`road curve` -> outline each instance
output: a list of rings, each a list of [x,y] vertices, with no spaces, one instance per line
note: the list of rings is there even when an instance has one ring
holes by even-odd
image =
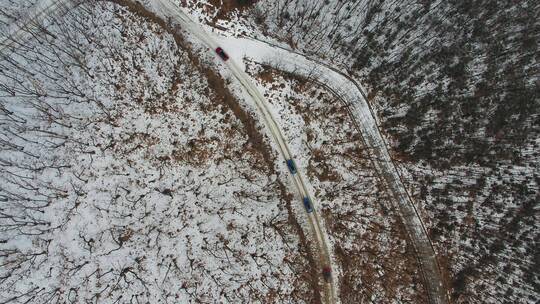
[[[268,107],[268,103],[254,84],[250,81],[250,77],[231,59],[224,62],[254,101],[265,123],[278,147],[280,153],[285,160],[293,159],[292,154],[282,133]],[[155,0],[161,7],[161,12],[168,17],[174,17],[183,27],[187,31],[195,36],[208,47],[213,51],[219,46],[204,30],[200,25],[195,22],[178,7],[167,0]],[[326,266],[332,266],[330,253],[327,244],[320,222],[320,218],[315,207],[313,212],[307,213],[311,228],[317,243],[319,258],[319,272],[322,276],[322,269]],[[324,283],[324,302],[330,304],[336,303],[337,298],[335,287],[333,281]],[[298,170],[297,173],[292,175],[296,188],[302,197],[310,196],[313,202],[314,199],[309,194],[306,186],[301,174]],[[332,270],[334,277],[336,273]]]
[[[311,75],[318,77],[318,81],[328,87],[332,87],[333,93],[343,100],[350,109],[352,116],[360,128],[364,142],[370,149],[372,161],[388,191],[391,198],[403,221],[406,231],[419,263],[419,269],[423,278],[429,301],[434,304],[446,304],[450,302],[448,293],[443,283],[442,275],[433,244],[429,238],[427,229],[416,207],[412,198],[406,189],[401,176],[394,161],[391,156],[387,144],[375,119],[375,114],[368,102],[362,87],[349,77],[331,67],[325,66],[325,68],[339,74],[342,80],[349,82],[350,87],[343,86],[343,81],[337,85],[335,80],[331,81],[330,73],[323,71],[316,72],[310,71]],[[319,70],[321,66],[319,62]]]
[[[374,164],[387,185],[389,192],[397,206],[420,263],[420,267],[428,292],[430,303],[449,303],[448,294],[442,283],[441,273],[433,246],[427,235],[427,230],[415,206],[402,181],[379,128],[376,122],[374,113],[367,101],[363,88],[346,74],[332,67],[281,47],[268,44],[275,50],[279,50],[286,53],[280,55],[281,59],[290,58],[293,54],[304,60],[304,69],[312,63],[320,71],[315,73],[315,68],[304,73],[311,77],[315,75],[318,81],[328,87],[332,86],[335,94],[345,101],[352,108],[351,112],[360,126],[366,144],[371,147],[375,158]],[[42,0],[26,14],[26,18],[8,27],[6,35],[0,39],[0,56],[9,47],[15,43],[20,43],[25,39],[29,29],[55,10],[61,5],[70,5],[78,2],[71,0]],[[235,64],[233,60],[229,60],[226,64],[254,100],[279,148],[281,155],[286,159],[293,159],[288,146],[267,106],[266,102],[258,90],[250,81],[248,76]],[[188,31],[193,34],[211,49],[215,49],[218,45],[198,24],[194,22],[177,7],[166,0],[154,0],[163,8],[167,9],[166,15],[172,13]],[[320,224],[319,217],[316,210],[307,214],[311,227],[317,241],[320,259],[320,266],[325,265],[331,266],[330,254]],[[333,303],[337,300],[334,284],[325,284],[325,303]],[[292,174],[296,186],[302,196],[308,196],[308,192],[300,173]],[[292,72],[302,74],[295,62]],[[321,71],[322,66],[325,71]]]
[[[369,147],[372,161],[382,181],[385,185],[393,203],[401,217],[411,244],[414,249],[419,265],[419,269],[424,281],[430,303],[437,304],[445,304],[450,302],[448,292],[443,283],[442,274],[433,245],[430,240],[425,226],[412,198],[407,191],[396,165],[390,155],[389,149],[375,118],[375,113],[368,102],[362,86],[349,76],[333,67],[288,49],[262,41],[251,39],[232,38],[228,43],[234,42],[235,45],[258,43],[257,47],[263,54],[274,53],[274,61],[269,62],[267,58],[255,58],[256,61],[274,66],[275,68],[306,77],[319,83],[330,89],[334,94],[346,104],[355,123],[361,132],[365,145]],[[261,51],[265,46],[270,49],[266,51]]]

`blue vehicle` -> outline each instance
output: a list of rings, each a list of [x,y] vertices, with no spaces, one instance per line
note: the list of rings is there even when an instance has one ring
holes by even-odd
[[[314,211],[313,206],[311,200],[308,196],[305,196],[303,199],[303,201],[305,208],[308,213],[310,213]]]
[[[288,167],[290,171],[293,175],[297,173],[296,165],[295,164],[293,160],[292,159],[288,159],[286,162]]]

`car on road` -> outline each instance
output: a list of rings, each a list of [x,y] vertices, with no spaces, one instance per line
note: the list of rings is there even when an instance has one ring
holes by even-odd
[[[229,57],[224,51],[221,47],[217,47],[215,51],[219,55],[222,60],[226,61],[230,58]]]
[[[322,272],[324,280],[328,283],[330,283],[332,279],[332,275],[330,266],[324,266]]]
[[[307,213],[310,213],[314,211],[313,206],[311,200],[308,196],[307,196],[303,198],[303,202]]]
[[[289,158],[286,162],[289,169],[289,170],[293,175],[297,173],[296,165],[295,164],[294,160],[290,159]]]

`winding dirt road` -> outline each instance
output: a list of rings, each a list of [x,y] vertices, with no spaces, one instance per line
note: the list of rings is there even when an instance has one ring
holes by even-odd
[[[374,114],[360,85],[346,75],[335,69],[288,50],[274,46],[268,45],[280,60],[292,62],[292,72],[316,77],[317,81],[331,87],[335,93],[351,107],[351,112],[360,127],[366,144],[371,147],[374,163],[392,198],[402,218],[419,261],[430,303],[445,304],[449,302],[447,292],[442,283],[441,273],[433,246],[429,238],[425,227],[412,199],[407,192],[396,166],[391,157],[386,143],[376,122]],[[268,104],[248,75],[230,58],[225,64],[231,71],[254,101],[284,160],[293,159],[286,140],[268,108]],[[22,43],[28,34],[29,29],[62,5],[70,5],[78,2],[67,0],[44,0],[28,13],[28,17],[8,28],[6,35],[0,39],[0,55],[9,47],[16,43]],[[193,21],[177,6],[167,0],[155,0],[151,2],[166,17],[173,18],[179,22],[185,30],[191,33],[212,51],[219,45],[199,24]],[[320,218],[315,207],[313,212],[307,213],[309,221],[318,249],[320,273],[325,266],[332,266],[331,258],[325,236],[320,224]],[[324,284],[324,303],[337,303],[336,289],[333,281]],[[292,174],[296,188],[302,197],[307,196],[314,200],[309,194],[301,173]]]
[[[429,303],[438,304],[446,304],[450,302],[448,292],[444,285],[440,268],[435,250],[428,236],[427,230],[412,198],[407,191],[396,165],[390,154],[389,149],[375,118],[375,113],[368,102],[363,87],[347,75],[332,67],[285,48],[257,40],[238,38],[227,38],[227,45],[249,45],[244,47],[238,47],[237,51],[244,52],[250,49],[258,49],[263,57],[252,59],[264,64],[269,64],[277,69],[282,70],[311,79],[327,87],[341,100],[347,105],[358,129],[361,133],[366,146],[370,148],[371,158],[381,180],[385,185],[392,202],[398,211],[406,229],[409,240],[414,249],[427,292]],[[272,58],[268,58],[268,54],[272,54]],[[256,46],[248,44],[257,44]]]
[[[268,107],[268,103],[257,88],[251,81],[249,76],[231,59],[224,62],[254,101],[263,119],[266,126],[269,130],[272,138],[275,142],[282,157],[286,160],[293,159],[293,156],[282,133]],[[192,34],[196,37],[213,52],[219,45],[199,24],[193,21],[177,6],[166,0],[155,0],[154,2],[161,6],[160,10],[163,15],[173,18],[181,24],[182,28]],[[317,244],[319,260],[319,271],[322,280],[322,271],[325,266],[332,267],[331,257],[323,230],[321,229],[320,218],[314,205],[314,211],[307,214],[312,231]],[[325,303],[331,304],[336,303],[337,298],[335,287],[332,280],[324,283],[323,298]],[[314,198],[309,194],[303,178],[301,172],[297,171],[298,172],[292,175],[295,185],[302,198],[305,197],[310,197],[313,203]]]

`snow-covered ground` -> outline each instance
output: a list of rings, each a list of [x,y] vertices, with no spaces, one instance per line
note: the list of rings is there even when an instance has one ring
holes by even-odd
[[[243,123],[223,100],[225,93],[210,85],[204,72],[174,40],[158,26],[144,21],[116,5],[103,3],[93,6],[81,6],[48,28],[54,36],[27,41],[32,48],[12,50],[7,60],[1,61],[2,117],[0,159],[2,163],[0,194],[4,216],[0,222],[1,236],[0,299],[13,302],[56,300],[60,302],[87,302],[113,303],[118,301],[211,302],[301,302],[309,297],[308,281],[300,278],[309,272],[304,248],[294,227],[294,215],[289,213],[290,195],[283,183],[284,174],[271,174],[274,164],[265,160],[259,147],[255,146]]]
[[[351,103],[352,105],[361,107],[357,111],[353,111],[356,115],[360,122],[364,136],[367,141],[368,146],[375,145],[380,148],[385,144],[378,132],[373,115],[370,113],[366,103],[361,94],[347,98],[342,94],[335,92],[340,95],[340,97],[346,100],[355,100],[359,99],[364,102]],[[323,75],[317,75],[318,74],[314,69],[317,65],[306,60],[302,63],[298,62],[299,57],[295,59],[289,58],[287,59],[293,60],[288,62],[288,70],[301,75],[309,77],[314,75],[321,80],[326,80],[332,82],[332,80],[340,79],[340,75],[336,73],[328,73],[333,75],[329,75],[328,79],[321,79]],[[207,44],[212,49],[216,47],[217,45],[215,41],[196,25],[186,16],[181,14],[178,14],[179,19],[186,30]],[[270,129],[274,129],[273,133],[278,145],[284,156],[287,159],[292,157],[285,142],[285,139],[281,137],[278,125],[273,120],[269,121],[267,120],[266,124]],[[259,95],[257,89],[251,89],[249,80],[243,78],[244,86],[248,91],[253,90],[250,94],[255,100],[259,99],[260,104],[258,104],[259,109],[263,111],[263,116],[266,120],[268,116],[273,117],[273,115],[264,114],[264,111],[270,111]],[[166,14],[174,10],[168,2],[159,1],[150,4],[156,9],[156,6],[166,7],[168,11],[162,11]],[[243,74],[241,69],[234,65],[234,61],[232,61],[228,65],[242,82]],[[392,167],[385,168],[381,168],[380,164],[376,163],[378,166],[380,171],[391,175],[397,173]],[[422,233],[420,228],[422,228],[421,223],[413,230],[416,237],[412,239],[421,239]],[[319,229],[319,224],[311,227],[318,227],[314,230],[318,236],[320,248],[326,248],[326,245],[322,246],[322,241]],[[398,178],[388,181],[393,187],[401,185]],[[301,191],[303,195],[307,195],[307,189],[303,189],[305,183],[301,181],[297,184],[301,186]],[[385,149],[380,156],[386,156],[387,160],[386,165],[390,164],[390,159]],[[361,93],[352,87],[350,87],[348,93]],[[279,64],[283,64],[285,57],[279,57]],[[419,216],[413,217],[410,220],[420,220]],[[295,54],[286,54],[291,56],[287,57],[295,57]],[[256,52],[259,56],[263,55],[262,52]],[[406,193],[404,191],[397,191],[397,193]],[[325,254],[328,258],[328,253],[326,253],[326,249],[324,249]],[[256,49],[262,49],[259,45]],[[405,205],[407,201],[400,204]],[[279,52],[274,52],[274,57],[275,55]],[[276,61],[274,59],[274,65],[276,65]],[[238,51],[236,56],[241,53]],[[404,196],[399,194],[398,197]],[[265,45],[267,49],[269,47]],[[284,50],[278,49],[280,51]],[[276,133],[280,135],[275,135]]]
[[[54,36],[57,31],[64,33],[78,33],[73,36],[65,35],[63,41],[68,46],[78,50],[64,54],[68,56],[61,58],[77,68],[66,68],[59,74],[54,63],[54,56],[58,57],[59,52],[34,50],[37,56],[28,51],[22,56],[15,55],[17,65],[12,62],[3,64],[6,100],[18,101],[14,103],[2,103],[2,110],[10,124],[7,124],[3,131],[2,143],[5,151],[17,153],[24,159],[2,158],[2,165],[6,167],[2,172],[6,185],[3,189],[2,201],[10,202],[10,206],[15,212],[9,213],[13,221],[18,210],[33,210],[28,218],[22,217],[16,220],[16,226],[25,223],[25,229],[18,228],[23,232],[9,236],[9,241],[1,240],[10,247],[1,249],[8,253],[10,265],[17,265],[15,261],[20,259],[25,266],[28,261],[24,259],[32,255],[18,255],[16,259],[12,258],[24,250],[26,253],[31,253],[33,248],[56,248],[54,252],[62,252],[65,255],[65,250],[74,244],[68,241],[73,231],[84,230],[87,226],[67,225],[58,215],[65,211],[62,204],[49,208],[49,204],[41,205],[37,202],[54,201],[61,198],[71,201],[73,193],[63,188],[67,183],[71,183],[74,193],[76,194],[75,207],[73,210],[85,210],[83,213],[89,214],[83,205],[81,208],[80,193],[91,193],[92,197],[109,200],[117,204],[118,192],[126,191],[126,200],[130,203],[137,196],[130,197],[134,180],[122,176],[135,176],[137,187],[142,183],[149,183],[156,193],[138,192],[138,199],[158,201],[162,196],[167,197],[164,206],[180,204],[174,199],[176,195],[172,193],[172,184],[180,184],[188,180],[196,182],[201,187],[219,188],[219,190],[214,190],[222,201],[218,199],[217,205],[208,204],[202,212],[199,204],[189,205],[190,196],[186,204],[188,212],[207,215],[213,219],[201,230],[199,228],[199,241],[194,247],[200,248],[207,244],[199,242],[207,232],[211,235],[218,234],[219,242],[223,239],[218,219],[213,216],[212,210],[226,204],[228,194],[236,199],[237,193],[246,194],[244,188],[228,188],[230,180],[223,183],[228,185],[221,190],[222,182],[215,184],[213,179],[233,174],[233,172],[243,172],[238,178],[256,183],[260,191],[268,190],[268,185],[281,185],[282,174],[268,174],[266,179],[262,173],[265,169],[277,169],[276,172],[284,172],[286,169],[282,161],[275,164],[267,162],[266,168],[258,168],[262,175],[250,176],[250,172],[243,172],[237,165],[242,166],[241,160],[223,165],[223,158],[211,159],[223,151],[234,151],[235,158],[240,152],[231,147],[239,141],[245,140],[245,134],[235,134],[235,130],[242,129],[238,121],[229,121],[226,115],[223,115],[224,109],[220,107],[218,113],[205,110],[201,105],[188,109],[191,113],[184,118],[191,122],[178,121],[176,116],[167,116],[165,113],[181,111],[173,102],[159,102],[156,108],[154,97],[162,98],[167,95],[167,87],[160,87],[174,71],[161,72],[153,67],[159,52],[151,47],[159,47],[155,40],[142,39],[137,42],[150,45],[152,50],[133,53],[136,55],[118,56],[118,46],[110,47],[117,40],[125,37],[119,37],[115,29],[107,29],[114,39],[103,38],[96,48],[109,48],[108,62],[100,62],[103,58],[101,53],[93,57],[80,53],[78,46],[89,37],[75,22],[69,31],[56,29],[45,44],[59,39]],[[346,205],[351,201],[343,192],[351,191],[342,187],[353,175],[366,173],[362,171],[351,174],[351,167],[336,168],[335,162],[340,162],[332,158],[332,153],[341,153],[352,147],[335,143],[332,147],[326,147],[331,138],[326,132],[336,128],[328,120],[302,115],[311,111],[325,113],[325,110],[315,107],[299,108],[288,98],[299,93],[292,88],[291,81],[273,79],[269,87],[265,81],[256,82],[257,90],[248,89],[246,93],[245,87],[252,87],[248,78],[236,78],[247,70],[255,77],[261,71],[257,63],[264,63],[276,69],[292,73],[318,82],[323,89],[320,92],[310,92],[320,97],[329,92],[353,107],[348,109],[361,124],[365,143],[357,144],[359,148],[367,144],[372,156],[375,155],[375,166],[383,174],[392,191],[394,202],[400,202],[402,215],[410,218],[407,222],[412,222],[413,238],[417,238],[425,244],[416,249],[420,251],[427,248],[426,230],[419,219],[427,218],[431,220],[427,222],[432,237],[435,237],[438,243],[434,245],[445,255],[444,267],[457,275],[451,280],[458,293],[463,293],[466,279],[468,291],[474,297],[476,290],[497,290],[497,296],[492,296],[489,299],[495,299],[506,291],[508,286],[503,272],[494,270],[489,266],[494,255],[502,256],[497,265],[513,274],[510,280],[521,286],[515,294],[524,295],[522,300],[535,298],[530,289],[532,287],[522,280],[530,280],[527,268],[514,267],[510,265],[523,265],[529,267],[525,258],[515,263],[515,257],[530,249],[530,246],[522,246],[520,242],[531,240],[534,230],[524,231],[516,241],[511,236],[513,247],[505,248],[505,243],[493,243],[481,259],[474,256],[474,252],[484,252],[484,241],[492,237],[493,231],[500,231],[503,239],[512,233],[524,230],[520,222],[530,225],[530,204],[519,205],[521,199],[533,191],[538,191],[538,181],[530,180],[533,175],[536,178],[535,169],[538,166],[533,163],[515,164],[502,163],[500,168],[490,169],[486,167],[468,166],[456,167],[447,171],[439,171],[424,164],[401,163],[396,166],[390,156],[392,151],[388,151],[383,138],[377,127],[381,122],[377,120],[377,113],[371,112],[358,84],[350,81],[351,79],[329,68],[286,50],[276,48],[257,41],[232,38],[230,34],[256,36],[263,32],[281,27],[276,23],[269,27],[260,20],[260,8],[271,4],[270,1],[257,5],[250,13],[254,14],[254,19],[243,18],[242,14],[232,9],[229,15],[223,15],[223,9],[216,9],[212,1],[181,1],[181,5],[188,5],[193,19],[200,20],[210,25],[206,27],[207,32],[226,30],[211,36],[199,30],[199,26],[187,26],[184,29],[210,45],[210,49],[194,47],[201,55],[221,44],[238,65],[217,65],[230,88],[249,111],[257,117],[257,107],[250,103],[252,99],[249,93],[256,95],[258,91],[264,92],[266,98],[272,103],[272,106],[264,111],[270,112],[277,125],[269,127],[275,131],[286,135],[283,138],[277,138],[277,142],[269,142],[275,150],[283,149],[284,142],[290,143],[291,151],[285,151],[295,158],[302,172],[308,172],[305,185],[297,180],[288,180],[289,189],[292,189],[294,182],[302,184],[301,191],[314,194],[316,207],[323,212],[326,227],[323,230],[331,234],[324,233],[325,240],[331,242],[334,250],[340,247],[351,251],[355,246],[350,239],[342,238],[343,231],[336,230],[336,223],[344,224],[336,220],[336,213],[351,215],[344,212],[358,213],[357,206]],[[343,29],[362,29],[361,19],[369,17],[374,12],[366,9],[361,18],[352,18],[362,11],[362,1],[351,3],[353,6],[342,4],[341,1],[324,1],[312,7],[314,18],[302,19],[301,23],[307,20],[312,28],[315,25],[322,29],[307,36],[307,39],[299,40],[297,35],[290,35],[284,31],[274,36],[271,32],[269,36],[281,37],[287,44],[295,46],[300,43],[301,47],[312,45],[317,47],[315,53],[319,53],[321,59],[338,62],[343,59],[336,46],[349,48],[348,45],[340,45],[345,40],[342,39]],[[3,1],[6,8],[0,20],[1,33],[17,36],[22,33],[26,38],[32,36],[16,30],[21,27],[12,21],[18,19],[24,24],[25,19],[17,17],[22,7],[28,8],[33,4],[31,1],[25,2]],[[72,127],[89,118],[92,113],[101,113],[105,119],[116,122],[112,126],[101,126],[93,131],[98,132],[94,135],[74,137],[76,140],[70,139],[73,134],[77,134],[74,130],[81,131],[82,127],[79,129]],[[136,239],[131,228],[125,228],[126,225],[110,229],[109,248],[119,246],[118,251],[127,256],[135,251],[125,251],[129,240]],[[23,236],[34,231],[32,225],[38,227],[55,224],[53,230],[68,228],[71,234],[67,233],[66,237],[33,240],[33,237]],[[75,149],[72,148],[81,143],[92,146],[97,143],[100,145],[101,157],[111,150],[122,155],[129,155],[127,165],[116,160],[105,159],[96,160],[92,155],[88,161],[87,154],[94,155],[98,152],[79,147]],[[361,218],[356,218],[353,227],[352,222],[344,225],[351,230],[354,227],[361,229],[360,236],[378,235],[378,243],[373,245],[395,243],[384,248],[381,253],[400,242],[399,237],[388,237],[374,232],[365,233],[364,227],[357,222],[364,223]],[[74,168],[76,169],[75,179],[86,178],[82,180],[88,183],[87,171],[89,168],[92,172],[91,179],[99,179],[99,184],[94,181],[80,189],[77,183],[66,177],[64,172],[73,168],[63,166],[65,154],[73,158]],[[188,167],[175,169],[188,177],[200,167],[204,167],[204,173],[201,178],[178,179],[165,169],[161,167],[164,163],[171,167],[172,160],[183,163]],[[334,269],[337,278],[341,278],[342,289],[351,291],[350,286],[345,283],[352,275],[345,269],[342,252],[337,252],[333,266],[340,266]],[[109,96],[114,91],[119,94],[130,94],[133,104],[127,104],[130,110],[109,107],[119,100],[102,100],[103,96]],[[128,77],[126,80],[118,76],[125,67],[125,63],[121,63],[121,69],[116,66],[121,58],[132,61],[135,69],[132,75],[148,75],[142,78]],[[16,205],[11,202],[26,202],[27,197],[9,187],[16,184],[30,192],[37,190],[40,199],[33,203]],[[328,37],[328,43],[318,45],[317,35],[324,37],[324,23],[337,22],[335,28],[340,30]],[[268,301],[279,301],[274,294],[289,294],[290,297],[299,296],[287,288],[278,292],[273,291],[274,284],[262,280],[264,287],[271,290]],[[191,84],[186,89],[180,75],[174,77],[175,86],[191,93],[209,85],[202,82],[194,86]],[[155,167],[160,169],[141,175],[139,171],[145,171],[147,168],[135,165],[154,157],[159,157],[154,161]],[[281,0],[282,14],[277,15],[277,19],[282,18],[283,24],[289,24],[291,18],[288,15],[291,4]],[[33,61],[45,68],[41,70],[33,68],[13,77],[15,74],[9,74]],[[388,269],[379,268],[377,261],[367,261],[366,266],[373,266],[380,278],[388,279]],[[369,199],[362,204],[366,213],[372,217],[380,211],[372,210],[370,199],[373,199],[373,191],[369,190]],[[126,278],[134,274],[131,266],[121,268],[117,271],[117,276],[127,282]],[[55,103],[66,97],[50,96],[50,92],[61,92],[62,94],[73,94],[67,101],[55,104],[48,110],[49,101],[54,100]],[[178,134],[170,134],[163,129],[174,129],[174,125],[182,125],[182,132],[190,137],[178,136]],[[535,147],[538,147],[538,142],[526,146],[518,152],[527,153],[533,158]],[[361,191],[371,189],[376,182],[371,183],[372,176],[360,183]],[[27,121],[33,121],[37,115],[39,128],[24,126],[26,116],[33,118]],[[92,94],[79,89],[79,86],[88,86],[88,80],[83,79],[89,76],[92,80]],[[208,90],[194,96],[183,96],[188,101],[199,100],[208,94]],[[206,123],[214,125],[232,123],[234,128],[205,128]],[[409,110],[406,106],[397,110],[392,117],[405,116]],[[521,196],[518,199],[505,196],[504,192],[510,188]],[[438,280],[428,281],[431,296],[438,287]],[[78,300],[78,291],[70,289],[67,297],[68,300]],[[385,99],[374,108],[380,113],[387,111]],[[475,267],[485,270],[478,280],[478,275],[472,275],[469,270]],[[302,212],[297,203],[293,218],[299,218],[303,225]],[[321,179],[340,177],[343,183],[321,182]],[[371,302],[380,299],[379,296],[384,294],[388,300],[388,293],[380,292],[371,294]],[[58,84],[58,77],[75,80],[70,85]],[[488,236],[474,236],[472,228],[487,231]],[[155,87],[149,92],[145,88],[150,78],[156,81]],[[273,188],[274,194],[282,197],[286,195],[282,187]],[[398,298],[404,295],[399,301],[407,301],[410,290],[399,292]],[[20,96],[26,96],[39,102],[20,103]],[[438,111],[431,111],[424,115],[427,120],[436,118]],[[264,211],[254,211],[245,217],[263,217]],[[187,239],[191,234],[197,235],[197,229],[188,229],[188,234],[179,234]],[[113,88],[106,88],[111,79],[115,81],[123,80]],[[39,14],[34,8],[24,15],[31,18]],[[376,224],[396,226],[399,224],[382,220]],[[109,212],[108,206],[94,204],[102,214],[104,209]],[[421,203],[416,211],[412,199],[408,197],[409,192],[417,202]],[[69,214],[81,222],[90,217]],[[163,222],[163,218],[154,217],[151,221],[145,222],[146,226],[156,221]],[[223,286],[214,275],[210,275],[215,286]],[[382,35],[374,38],[379,43],[384,43],[387,37]],[[224,144],[221,139],[226,135],[232,136],[230,142]],[[329,115],[334,120],[343,124],[343,117]],[[87,223],[92,233],[97,229],[95,223]],[[37,164],[31,161],[31,166],[25,165],[25,162],[36,158],[40,159]],[[252,163],[251,157],[257,157],[257,149],[247,151],[255,153],[246,161]],[[434,264],[429,251],[426,254],[428,264]],[[393,49],[389,56],[399,56],[399,49]],[[156,120],[156,114],[166,116],[166,121]],[[276,257],[276,261],[287,260],[287,254]],[[88,266],[86,262],[74,268],[77,271]],[[42,215],[35,217],[34,212],[46,208]],[[243,221],[234,217],[226,217],[225,221]],[[156,178],[168,180],[164,184],[155,183]],[[95,67],[104,67],[96,78]],[[114,140],[125,144],[126,147],[111,144]],[[176,144],[190,147],[182,150],[176,149]],[[84,126],[85,129],[97,125],[94,121]],[[457,223],[459,229],[454,230],[448,223]],[[39,135],[47,134],[44,139],[31,140]],[[197,226],[206,217],[202,215],[197,218]],[[178,68],[182,65],[178,63],[179,58],[169,55],[169,58],[177,61]],[[238,287],[238,283],[225,286],[226,291],[235,286]],[[213,62],[212,65],[220,60],[212,60],[207,57],[202,61]],[[125,130],[116,123],[130,126],[130,130]],[[39,180],[39,187],[26,180]],[[124,206],[114,212],[124,215]],[[41,258],[46,251],[34,255],[35,259]],[[310,100],[313,96],[302,96],[302,101]],[[206,199],[215,199],[210,193],[205,193]],[[95,242],[94,237],[89,240],[83,238],[87,244]],[[115,195],[109,194],[114,186],[122,185],[114,190]],[[252,221],[245,220],[239,226],[248,225]],[[289,277],[292,273],[283,273],[287,280],[293,280]],[[55,291],[45,296],[59,297]],[[211,121],[202,116],[209,114],[213,115]],[[244,149],[254,142],[249,140],[243,146]],[[187,252],[185,243],[178,251]],[[485,130],[479,130],[474,136],[481,136]],[[406,278],[399,278],[400,284],[405,285]],[[109,223],[109,219],[98,223],[100,226]],[[38,222],[26,223],[24,220],[29,218]],[[440,197],[448,197],[448,202],[441,202]],[[156,1],[142,1],[145,4],[155,4]],[[250,271],[239,272],[240,275],[249,275]],[[391,139],[394,148],[400,143]],[[60,244],[61,250],[49,244]],[[170,263],[164,281],[169,277]],[[513,295],[507,292],[503,296],[512,298]],[[258,199],[261,197],[248,192],[247,196],[255,196]],[[218,218],[223,221],[223,214],[217,213]],[[189,293],[189,297],[197,296],[197,292]],[[479,261],[473,266],[468,266],[472,261]],[[302,280],[294,280],[298,284],[305,284]],[[221,298],[223,301],[232,301],[228,297]],[[107,254],[115,256],[116,249]],[[399,265],[395,269],[405,272]],[[80,104],[90,101],[87,107]],[[56,22],[49,20],[45,24],[52,24]],[[259,25],[248,24],[254,20]],[[203,127],[197,127],[197,122],[201,122]],[[392,155],[398,160],[402,155]],[[466,301],[468,295],[458,300]],[[269,200],[274,200],[270,195],[265,196]],[[187,61],[193,60],[193,57],[184,58]],[[70,144],[62,143],[62,140],[68,140]],[[47,0],[39,4],[42,5],[50,2]],[[386,266],[393,263],[385,260]],[[196,289],[205,292],[211,289]],[[370,172],[375,168],[364,168]],[[29,169],[39,173],[28,173]],[[336,200],[336,189],[340,189]],[[283,208],[283,204],[278,204],[277,208]],[[333,170],[327,170],[328,166],[334,167]],[[301,235],[298,244],[302,246]],[[144,59],[150,54],[151,60]],[[66,93],[66,88],[74,90]],[[44,185],[45,192],[39,190]],[[145,218],[147,212],[139,216]],[[255,275],[263,275],[255,270]],[[384,19],[377,19],[377,22],[383,22]],[[197,114],[200,109],[204,115]],[[365,278],[366,272],[359,276]],[[373,30],[374,28],[368,26],[366,29]],[[88,62],[80,61],[84,57]],[[41,107],[45,99],[45,108]],[[291,215],[289,211],[288,220],[290,221]],[[111,291],[108,296],[115,296]],[[185,296],[184,291],[178,294]],[[21,211],[23,215],[29,211]],[[243,63],[251,62],[249,66]],[[43,125],[40,122],[49,121]],[[495,201],[495,207],[490,206]],[[401,250],[398,244],[396,250]],[[272,247],[272,250],[282,250]],[[431,271],[436,271],[431,265]],[[122,260],[117,256],[116,261]],[[214,300],[215,295],[209,297]],[[170,3],[179,4],[179,1]],[[323,125],[328,129],[320,128]],[[366,240],[360,237],[361,242]],[[218,279],[227,279],[221,276]],[[232,22],[225,20],[231,18]],[[156,254],[159,255],[161,247]],[[141,264],[136,258],[135,262]],[[389,215],[381,216],[382,219]],[[314,150],[314,156],[310,154]],[[191,188],[184,191],[192,191]],[[152,260],[152,263],[160,263]],[[198,78],[205,78],[201,75]]]
[[[515,45],[516,41],[530,41],[527,30],[537,26],[538,19],[531,15],[531,2],[493,2],[488,6],[469,6],[454,2],[436,1],[428,4],[415,1],[396,1],[377,3],[370,1],[296,1],[275,0],[258,2],[251,10],[221,14],[222,6],[212,7],[217,13],[198,17],[203,22],[219,25],[226,32],[249,36],[268,41],[279,39],[281,43],[325,62],[363,80],[369,88],[369,97],[384,133],[392,148],[390,153],[397,164],[408,190],[414,197],[441,259],[445,278],[453,300],[457,303],[479,303],[492,302],[537,303],[535,243],[540,231],[533,222],[537,219],[532,202],[538,201],[538,153],[530,152],[538,149],[538,102],[533,98],[538,74],[533,72],[535,49]],[[508,51],[499,53],[501,46]]]
[[[225,66],[230,69],[234,77],[238,80],[244,91],[250,97],[258,111],[260,119],[263,120],[267,131],[284,161],[293,159],[293,155],[289,147],[287,138],[284,137],[279,125],[276,121],[273,111],[257,87],[253,85],[252,81],[242,68],[237,65],[235,60],[231,58],[225,61]],[[196,38],[198,43],[201,43],[212,51],[217,49],[220,44],[198,24],[194,21],[178,7],[166,0],[157,0],[150,2],[148,6],[151,11],[159,15],[163,19],[174,22],[183,30]],[[323,269],[332,267],[331,258],[331,252],[328,248],[328,238],[322,228],[317,210],[316,209],[308,215],[312,233],[312,239],[317,245],[317,249],[318,261],[317,266],[322,274]],[[302,171],[292,172],[294,183],[302,199],[311,197],[316,200],[309,192],[307,184],[307,180],[303,177]],[[336,290],[334,280],[325,283],[322,292],[324,295],[323,299],[325,303],[335,303],[337,300]]]

